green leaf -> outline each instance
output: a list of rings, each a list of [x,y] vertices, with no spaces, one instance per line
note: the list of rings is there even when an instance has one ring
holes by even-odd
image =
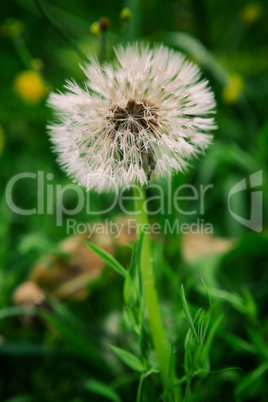
[[[131,275],[131,271],[127,271],[124,283],[123,294],[125,303],[130,306],[132,307],[132,306],[136,305],[136,304],[138,300],[138,291],[135,286],[135,283]]]
[[[260,356],[266,357],[265,358],[267,362],[268,359],[268,352],[267,343],[264,338],[261,332],[253,327],[248,327],[248,331],[250,339],[256,348],[256,349]]]
[[[14,317],[22,315],[27,315],[36,314],[37,309],[36,308],[32,306],[26,306],[20,307],[15,306],[17,307],[7,307],[0,309],[0,320],[12,317]]]
[[[89,391],[93,393],[106,398],[114,402],[119,402],[122,400],[121,399],[117,393],[109,386],[103,383],[96,380],[89,380],[85,382],[85,388]]]
[[[140,360],[140,359],[131,353],[120,348],[113,346],[110,345],[110,347],[121,361],[122,361],[128,366],[134,370],[141,373],[147,370],[146,369],[146,368]]]
[[[257,349],[255,346],[248,342],[231,333],[229,334],[227,334],[226,338],[227,342],[231,345],[233,349],[238,351],[242,353],[246,353],[253,354],[257,353]]]
[[[181,294],[183,306],[183,309],[187,320],[193,333],[196,338],[198,342],[199,344],[200,342],[195,328],[194,323],[189,310],[185,295],[184,290],[183,284],[181,287]]]
[[[205,281],[204,282],[203,278],[201,278],[201,281],[205,290],[209,303],[210,309],[212,309],[213,305],[212,300],[207,288]]]
[[[134,270],[134,271],[139,267],[140,263],[141,253],[143,241],[144,236],[144,232],[142,232],[139,237],[137,241],[136,245],[134,245],[133,250],[130,267],[130,271]]]
[[[202,357],[204,360],[208,360],[214,338],[221,322],[223,318],[223,315],[220,315],[216,321],[214,323],[210,329],[208,333],[207,338],[203,347],[202,352]]]
[[[95,253],[109,266],[113,269],[118,273],[124,277],[126,277],[126,275],[127,271],[125,269],[112,255],[108,253],[104,250],[97,246],[89,242],[86,242],[86,243],[91,250]]]
[[[232,293],[222,289],[217,288],[207,287],[207,291],[208,291],[211,297],[217,300],[221,300],[224,301],[228,303],[242,314],[248,314],[249,312],[248,307],[245,303],[244,299],[241,296],[234,292]],[[198,290],[203,294],[205,293],[203,288],[199,286],[198,285]]]
[[[257,381],[268,369],[268,362],[265,362],[255,370],[249,375],[244,378],[240,383],[238,387],[237,386],[236,394],[239,395],[242,393]]]
[[[185,374],[186,374],[190,373],[193,369],[193,336],[191,330],[189,329],[186,335],[185,342],[185,349],[184,364],[184,368]]]

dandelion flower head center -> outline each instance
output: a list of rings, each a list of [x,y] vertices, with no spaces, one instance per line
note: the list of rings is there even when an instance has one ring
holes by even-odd
[[[150,131],[157,125],[157,114],[156,112],[157,108],[144,101],[137,102],[132,99],[127,102],[126,107],[116,106],[111,110],[111,114],[107,118],[111,124],[112,128],[110,133],[113,137],[116,132],[123,132],[127,131],[137,135],[141,132],[142,129],[146,129]]]

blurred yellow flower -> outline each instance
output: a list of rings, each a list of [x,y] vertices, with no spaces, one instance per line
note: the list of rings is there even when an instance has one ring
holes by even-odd
[[[261,16],[263,10],[261,4],[254,2],[248,4],[242,9],[241,14],[241,18],[242,22],[246,25],[250,25],[257,21]]]
[[[15,77],[14,82],[14,88],[16,93],[27,103],[34,104],[39,102],[48,94],[48,90],[43,81],[42,78],[38,72],[33,70],[27,70],[22,72],[21,72]]]
[[[223,100],[227,103],[237,103],[238,100],[240,96],[241,92],[244,87],[244,85],[243,80],[241,76],[237,74],[233,74],[232,76],[231,74],[229,81],[222,91],[222,96]]]
[[[99,35],[101,31],[100,28],[100,26],[99,21],[96,21],[92,23],[90,27],[90,30],[91,34],[95,35]]]
[[[3,128],[0,124],[0,155],[1,155],[3,150],[5,139],[5,133]]]

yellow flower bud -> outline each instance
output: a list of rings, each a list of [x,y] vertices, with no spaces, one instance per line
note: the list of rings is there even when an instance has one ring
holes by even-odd
[[[120,18],[123,22],[127,22],[132,18],[132,14],[129,8],[125,7],[126,8],[123,8],[120,14]]]
[[[101,30],[100,32],[100,26],[99,21],[96,21],[92,23],[90,27],[90,30],[91,34],[96,35],[96,36],[100,34]]]

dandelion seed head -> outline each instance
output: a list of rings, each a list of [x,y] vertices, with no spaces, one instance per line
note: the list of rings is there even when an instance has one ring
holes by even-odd
[[[108,190],[116,184],[118,186],[129,185],[136,182],[147,183],[151,176],[158,177],[177,171],[185,171],[191,158],[203,152],[211,142],[212,136],[209,132],[217,128],[214,120],[215,98],[206,80],[200,80],[200,69],[195,65],[187,61],[184,55],[160,45],[150,50],[148,46],[139,46],[135,44],[124,47],[120,46],[115,49],[117,61],[114,65],[108,63],[102,66],[93,57],[83,69],[87,79],[83,88],[73,81],[68,81],[65,86],[67,93],[51,93],[48,103],[53,109],[58,122],[49,125],[50,136],[54,149],[63,168],[77,183],[89,189],[94,188],[98,191]]]

